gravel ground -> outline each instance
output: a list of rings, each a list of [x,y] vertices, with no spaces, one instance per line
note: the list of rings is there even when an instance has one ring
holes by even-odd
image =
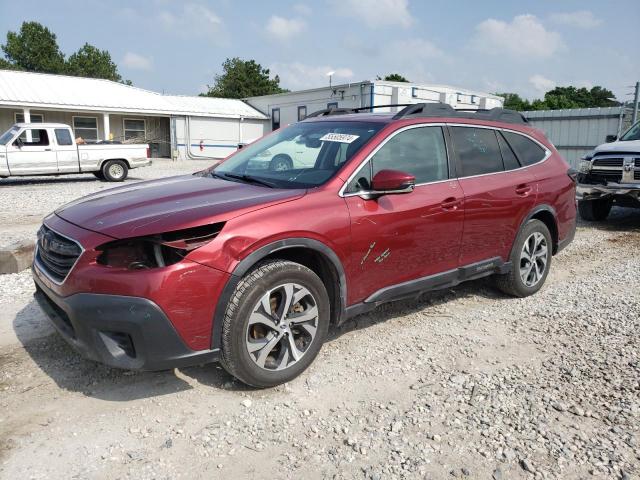
[[[370,479],[403,478],[476,478],[480,479],[581,478],[631,479],[640,477],[640,211],[616,209],[607,224],[579,226],[575,242],[554,259],[546,287],[533,297],[513,300],[494,291],[489,280],[476,281],[451,289],[384,306],[335,330],[312,367],[294,382],[269,390],[251,390],[236,382],[215,364],[158,373],[135,373],[111,369],[80,358],[53,332],[31,299],[32,288],[28,273],[0,276],[0,478],[172,479],[177,478],[347,478]],[[61,182],[51,190],[59,204],[81,193]],[[27,199],[33,183],[18,184]],[[34,204],[30,209],[35,217],[47,213]],[[81,189],[104,186],[82,180]]]

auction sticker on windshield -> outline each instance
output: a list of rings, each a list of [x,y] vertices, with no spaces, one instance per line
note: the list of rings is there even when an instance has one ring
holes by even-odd
[[[328,133],[319,139],[321,141],[325,141],[345,143],[349,144],[353,142],[360,137],[357,135],[337,133]]]

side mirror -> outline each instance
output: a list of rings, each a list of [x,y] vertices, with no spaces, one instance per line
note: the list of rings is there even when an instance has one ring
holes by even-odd
[[[608,143],[614,142],[618,139],[617,135],[607,135],[605,140],[607,144]]]
[[[407,173],[395,170],[382,170],[375,174],[372,180],[371,190],[363,192],[360,196],[365,199],[373,199],[384,195],[395,194],[403,194],[412,192],[415,187],[415,176]]]
[[[20,137],[18,137],[13,143],[13,145],[18,147],[20,149],[22,148],[24,144]]]

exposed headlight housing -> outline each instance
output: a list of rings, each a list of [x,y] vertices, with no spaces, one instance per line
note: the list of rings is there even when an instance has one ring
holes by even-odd
[[[218,223],[149,236],[112,241],[99,246],[96,250],[101,252],[97,258],[97,263],[104,266],[132,270],[142,270],[162,267],[178,263],[190,252],[205,245],[214,239],[222,229],[225,223]]]

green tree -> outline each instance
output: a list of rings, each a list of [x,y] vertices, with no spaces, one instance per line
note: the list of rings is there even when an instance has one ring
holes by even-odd
[[[121,82],[122,78],[118,71],[116,64],[113,62],[109,52],[105,50],[101,50],[85,42],[85,45],[67,59],[65,71],[70,75],[85,77],[106,79]]]
[[[271,80],[269,71],[253,60],[243,60],[237,57],[229,59],[228,57],[222,65],[223,69],[223,74],[215,76],[213,86],[208,86],[208,92],[200,95],[204,96],[230,98],[240,98],[286,92],[287,90],[280,88],[279,84],[280,80],[277,75]]]
[[[545,93],[544,97],[544,101],[550,109],[590,108],[595,107],[606,107],[619,105],[619,103],[613,100],[614,96],[613,92],[600,86],[596,86],[590,89],[584,88],[578,88],[571,86],[565,87],[557,87]]]
[[[396,73],[386,75],[383,79],[379,76],[377,76],[377,80],[391,81],[396,82],[401,82],[410,83],[408,82],[410,81],[400,74]]]
[[[60,51],[55,34],[38,22],[24,22],[18,33],[10,31],[7,34],[6,43],[1,47],[6,57],[6,61],[16,69],[47,73],[62,73],[65,67],[64,54]]]
[[[495,95],[505,98],[504,104],[504,108],[520,111],[528,110],[532,107],[529,101],[520,97],[517,93],[507,93],[496,93]]]

